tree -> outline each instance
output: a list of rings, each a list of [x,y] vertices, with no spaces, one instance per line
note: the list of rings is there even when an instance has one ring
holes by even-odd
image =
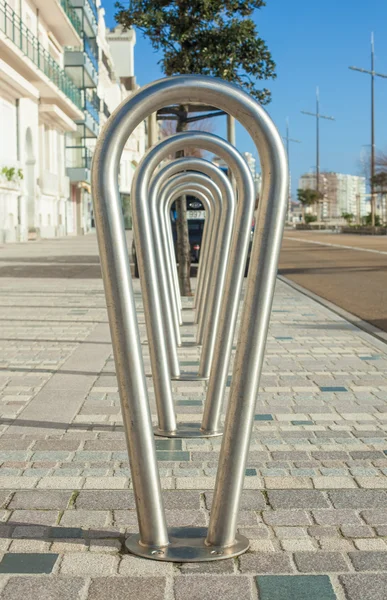
[[[125,8],[120,2],[115,3],[118,10],[116,20],[126,28],[133,26],[140,30],[150,41],[155,50],[164,52],[160,62],[164,73],[168,76],[178,74],[201,74],[221,78],[238,84],[263,104],[270,102],[270,93],[267,88],[257,89],[258,80],[275,78],[275,66],[265,42],[259,35],[252,17],[255,10],[265,6],[265,0],[130,0]],[[186,215],[186,207],[183,197],[177,203],[178,212],[177,225],[177,257],[179,265],[179,281],[182,295],[191,295],[190,280],[190,253]],[[188,106],[180,105],[175,112],[177,122],[176,132],[185,131],[190,121]]]
[[[343,212],[342,213],[342,218],[346,220],[349,226],[351,224],[355,218],[355,216],[353,213]]]
[[[305,208],[312,205],[317,203],[323,196],[321,193],[316,190],[312,189],[297,189],[297,198],[299,202],[300,202],[302,206],[302,210],[303,220],[305,223]]]

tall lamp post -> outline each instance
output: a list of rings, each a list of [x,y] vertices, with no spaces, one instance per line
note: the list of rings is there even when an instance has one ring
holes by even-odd
[[[287,217],[288,222],[290,222],[291,216],[291,187],[290,164],[290,143],[302,143],[298,140],[294,139],[290,137],[289,126],[289,119],[287,116],[286,121],[286,134],[283,138],[286,142],[286,147],[288,159],[289,171],[289,182],[288,205],[288,219]]]
[[[374,40],[374,35],[372,32],[371,37],[371,70],[368,70],[351,66],[349,68],[352,70],[367,74],[371,76],[371,169],[370,178],[371,200],[371,223],[373,228],[375,225],[375,216],[376,212],[375,207],[375,187],[374,183],[375,171],[375,77],[387,78],[387,74],[384,74],[375,72],[375,63]]]
[[[316,190],[319,194],[320,190],[320,119],[335,121],[334,117],[323,115],[320,112],[320,106],[319,89],[317,86],[316,91],[316,112],[314,113],[307,111],[301,111],[301,113],[309,116],[313,116],[316,120]]]

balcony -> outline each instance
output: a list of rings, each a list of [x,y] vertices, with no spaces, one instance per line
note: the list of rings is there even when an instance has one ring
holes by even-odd
[[[96,35],[98,27],[98,12],[95,4],[93,0],[70,0],[71,4],[74,9],[83,9],[83,11],[86,16],[88,22],[95,35]]]
[[[40,92],[42,99],[49,98],[52,103],[53,97],[60,107],[73,118],[79,115],[78,109],[82,109],[82,101],[81,92],[74,82],[45,49],[34,35],[24,24],[19,17],[4,0],[0,0],[0,49],[2,56],[7,63],[36,87]]]
[[[95,39],[90,39],[84,32],[84,50],[88,57],[92,63],[96,71],[98,72],[99,68],[98,61],[98,47]]]
[[[90,58],[83,49],[75,48],[76,49],[67,48],[65,52],[65,63],[66,73],[68,73],[71,78],[79,88],[96,88],[98,81],[98,73],[93,64]]]
[[[44,17],[46,23],[58,41],[64,46],[74,46],[79,45],[82,38],[82,26],[81,21],[73,7],[71,5],[70,0],[34,0],[34,4]]]
[[[92,154],[90,149],[84,146],[70,146],[66,148],[66,157],[67,173],[71,183],[86,182],[90,183],[90,174],[92,158]]]

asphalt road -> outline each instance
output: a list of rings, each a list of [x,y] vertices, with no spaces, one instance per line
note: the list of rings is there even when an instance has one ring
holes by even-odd
[[[279,273],[289,279],[327,300],[381,329],[387,332],[387,236],[363,236],[340,234],[327,234],[320,232],[285,231],[281,253]]]

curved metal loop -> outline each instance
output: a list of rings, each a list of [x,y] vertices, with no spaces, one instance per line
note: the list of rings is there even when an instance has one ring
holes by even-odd
[[[169,539],[162,501],[145,377],[118,186],[118,172],[120,159],[126,140],[142,120],[160,108],[169,104],[203,103],[219,108],[237,119],[251,135],[258,149],[263,175],[263,182],[250,261],[250,267],[234,365],[232,381],[213,500],[213,506],[206,540],[200,549],[209,556],[213,552],[221,559],[247,550],[243,540],[236,541],[237,518],[253,421],[256,398],[262,366],[287,203],[287,161],[281,138],[270,118],[261,106],[238,87],[220,80],[206,77],[185,75],[163,79],[142,88],[118,107],[105,126],[96,147],[92,168],[92,175],[95,215],[101,262],[124,423],[140,530],[139,543],[126,543],[133,551],[164,560],[196,560],[183,556],[176,557],[173,531]],[[217,336],[217,348],[228,344],[228,328],[231,316],[227,303],[238,268],[239,235],[245,236],[251,226],[251,214],[244,214],[242,204],[238,201],[236,223],[230,251],[230,268],[227,273]],[[136,227],[143,237],[153,234],[147,220],[143,222],[137,216]],[[152,264],[148,275],[155,276],[153,253],[140,258],[144,262]],[[144,181],[137,191],[146,198],[147,189]],[[214,355],[210,381],[211,386],[217,360]],[[160,305],[155,305],[157,316],[161,319]]]
[[[180,196],[188,193],[187,186],[191,187],[191,193],[194,193],[196,189],[207,194],[205,204],[206,208],[211,214],[211,229],[212,231],[213,220],[219,221],[222,208],[222,198],[221,191],[217,184],[201,173],[182,171],[179,175],[172,177],[161,186],[160,191],[156,197],[156,209],[153,215],[154,223],[154,229],[159,228],[161,246],[165,251],[168,258],[167,262],[165,255],[163,261],[161,255],[157,256],[160,278],[159,278],[163,296],[167,293],[173,306],[175,327],[178,320],[176,312],[177,307],[175,302],[173,302],[176,293],[180,292],[175,288],[172,270],[176,271],[176,264],[174,248],[172,243],[172,254],[170,250],[171,230],[165,224],[165,214],[167,209],[171,204],[170,196],[172,192],[174,200],[179,197],[175,192],[175,189],[179,188]],[[168,259],[173,255],[173,263]],[[179,330],[179,341],[181,346],[180,334]],[[170,222],[170,215],[168,212],[168,218]],[[162,179],[166,179],[165,175]]]

